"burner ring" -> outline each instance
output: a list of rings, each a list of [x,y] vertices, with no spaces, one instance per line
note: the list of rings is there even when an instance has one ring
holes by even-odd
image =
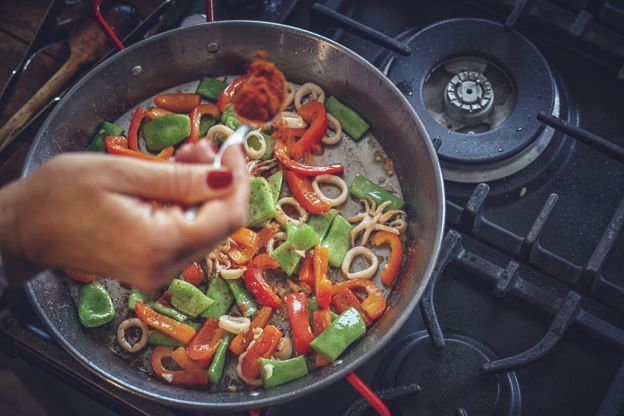
[[[481,122],[492,112],[494,103],[493,91],[491,84],[484,75],[475,71],[463,71],[453,76],[448,83],[444,95],[444,102],[446,110],[450,113],[451,117],[465,124],[475,125]]]
[[[536,118],[539,111],[551,113],[554,105],[554,78],[543,56],[531,42],[519,33],[505,30],[502,24],[482,19],[461,18],[439,22],[412,35],[407,42],[413,50],[409,57],[393,57],[387,67],[388,76],[396,84],[407,84],[420,93],[405,95],[422,119],[431,137],[440,139],[441,143],[438,153],[442,160],[467,164],[491,163],[507,159],[521,151],[538,138],[544,127]],[[502,69],[512,82],[515,93],[514,110],[502,124],[486,132],[468,134],[453,131],[439,124],[430,114],[425,104],[422,91],[429,74],[441,63],[460,56],[474,56],[494,63]]]

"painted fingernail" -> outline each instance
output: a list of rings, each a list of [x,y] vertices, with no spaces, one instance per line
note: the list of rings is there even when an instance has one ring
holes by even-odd
[[[208,186],[214,189],[222,189],[230,186],[233,180],[233,173],[228,170],[223,171],[209,171],[207,177],[207,182]]]

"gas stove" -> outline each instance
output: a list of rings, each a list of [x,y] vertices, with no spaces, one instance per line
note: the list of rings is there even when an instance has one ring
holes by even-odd
[[[419,308],[393,340],[356,372],[376,390],[396,415],[624,415],[624,258],[624,168],[624,101],[624,3],[620,0],[444,0],[415,2],[362,0],[328,0],[319,4],[301,0],[216,1],[216,19],[253,18],[287,23],[329,36],[370,60],[394,82],[418,112],[437,147],[445,179],[447,216],[445,236],[437,267]],[[4,350],[51,371],[122,414],[177,415],[189,414],[141,400],[90,375],[52,340],[25,300],[17,298],[9,315],[2,322]],[[374,413],[346,382],[339,382],[321,392],[262,412],[271,415],[361,415]],[[188,9],[186,25],[197,21],[204,2],[198,2]]]

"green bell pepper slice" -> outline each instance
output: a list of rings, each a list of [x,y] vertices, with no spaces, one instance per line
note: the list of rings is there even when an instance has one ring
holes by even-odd
[[[152,301],[147,303],[147,305],[156,311],[162,314],[172,318],[180,322],[184,322],[185,324],[188,319],[188,316],[181,312],[175,309],[162,304],[156,301]]]
[[[328,113],[332,114],[340,123],[344,131],[356,141],[360,140],[365,133],[369,130],[370,126],[360,115],[350,108],[336,99],[335,97],[331,96],[326,100],[325,105]]]
[[[100,152],[106,152],[106,147],[105,140],[106,136],[118,136],[123,133],[124,129],[116,124],[105,121],[103,121],[100,125],[97,131],[86,148],[87,151]]]
[[[199,132],[199,136],[200,138],[205,136],[210,128],[216,124],[216,120],[213,119],[209,116],[206,115],[201,117],[200,121]]]
[[[98,327],[111,321],[115,315],[115,308],[106,288],[100,283],[96,281],[82,286],[78,290],[79,297],[78,308],[78,314],[82,325],[89,328]]]
[[[350,233],[353,227],[344,217],[337,215],[334,219],[324,240],[322,241],[321,246],[329,248],[329,264],[334,267],[340,267],[347,252],[351,248],[350,237]]]
[[[273,251],[273,257],[280,265],[283,271],[289,275],[293,273],[299,264],[302,258],[298,252],[304,252],[320,243],[320,238],[314,229],[307,224],[303,224],[297,227],[289,222],[286,226],[287,239]]]
[[[222,113],[221,118],[221,122],[226,126],[235,131],[242,123],[238,119],[232,105],[230,104],[226,106],[226,110]]]
[[[228,332],[224,336],[221,341],[214,356],[213,360],[208,370],[208,379],[212,385],[217,385],[220,381],[223,375],[223,372],[228,352],[228,347],[234,335]]]
[[[206,98],[214,101],[218,100],[226,85],[225,83],[215,78],[205,76],[201,80],[196,90],[196,93],[201,95]]]
[[[241,283],[240,278],[236,280],[226,280],[226,283],[233,295],[238,307],[240,311],[244,317],[251,317],[255,315],[258,311],[258,306],[253,296],[246,288],[243,283]]]
[[[272,388],[292,381],[305,376],[308,372],[305,356],[301,355],[287,360],[279,360],[263,358],[260,358],[260,371],[264,388]]]
[[[321,242],[325,239],[334,219],[339,212],[333,208],[328,211],[320,215],[312,215],[308,221],[308,225],[312,227],[316,232],[321,240]]]
[[[363,335],[366,331],[366,326],[361,316],[355,308],[351,307],[344,312],[336,319],[310,343],[312,349],[333,361],[335,361],[345,349]]]
[[[276,212],[275,204],[271,187],[264,177],[252,177],[250,181],[250,196],[248,212],[248,225],[254,227],[261,226],[275,216]]]
[[[280,196],[283,183],[283,170],[279,170],[270,176],[267,180],[272,192],[274,204],[278,201]]]
[[[215,302],[201,313],[201,317],[206,318],[212,317],[217,319],[222,315],[226,314],[230,309],[234,301],[234,297],[224,279],[216,275],[211,281],[208,287],[206,294],[209,298],[213,299]]]
[[[164,346],[177,347],[183,346],[185,345],[179,342],[180,341],[175,340],[164,334],[156,331],[153,331],[148,338],[148,343],[152,345],[160,345]]]
[[[349,187],[349,194],[354,198],[358,200],[363,200],[370,197],[378,205],[390,200],[392,202],[386,207],[385,211],[396,209],[400,209],[405,205],[405,201],[382,188],[358,172]]]
[[[148,304],[146,303],[152,299],[152,297],[151,296],[147,294],[142,292],[135,288],[132,288],[128,298],[128,309],[134,311],[136,303],[143,303]]]
[[[214,302],[214,300],[205,295],[202,291],[193,285],[181,279],[173,279],[168,287],[168,291],[171,295],[171,303],[175,308],[192,317],[196,317]]]
[[[158,151],[170,146],[176,145],[190,135],[191,129],[189,116],[182,114],[174,114],[176,113],[157,118],[146,123],[143,127],[143,134],[145,138],[148,149],[154,151]]]

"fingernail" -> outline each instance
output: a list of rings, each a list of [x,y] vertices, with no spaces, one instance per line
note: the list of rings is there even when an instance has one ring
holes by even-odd
[[[228,170],[218,170],[216,171],[209,171],[207,175],[207,182],[208,186],[214,189],[222,189],[230,186],[233,180],[233,173]]]

